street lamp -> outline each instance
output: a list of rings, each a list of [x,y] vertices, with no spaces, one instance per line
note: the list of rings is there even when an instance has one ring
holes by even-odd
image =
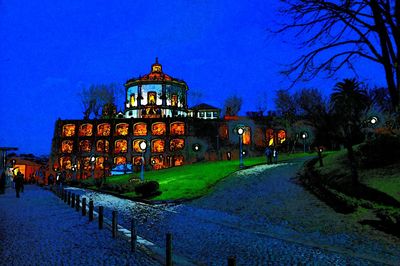
[[[373,125],[375,125],[379,120],[376,116],[372,116],[370,119],[370,123]]]
[[[144,164],[145,160],[144,156],[147,146],[147,145],[146,141],[141,141],[139,144],[139,146],[142,152],[142,156],[141,169],[140,177],[141,181],[144,181]]]
[[[305,145],[306,147],[305,142],[306,138],[308,138],[308,133],[307,132],[303,132],[302,134],[301,132],[301,137],[303,140],[304,154],[306,151]]]
[[[91,155],[90,159],[92,171],[92,177],[94,180],[94,171],[95,167],[94,166],[96,159],[97,158],[93,155]]]
[[[240,158],[239,167],[240,169],[244,168],[243,159],[242,142],[242,136],[244,132],[244,129],[241,127],[240,126],[237,130],[237,132],[239,136],[239,141],[240,149],[239,154]]]
[[[73,179],[76,180],[76,176],[77,166],[75,163],[72,167],[73,175]]]

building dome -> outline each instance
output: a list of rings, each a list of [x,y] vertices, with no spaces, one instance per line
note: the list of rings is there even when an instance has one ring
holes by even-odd
[[[126,91],[126,102],[125,117],[130,118],[155,118],[164,117],[187,116],[187,94],[188,86],[184,81],[174,78],[164,73],[163,74],[162,66],[158,61],[157,57],[155,62],[151,67],[151,72],[143,76],[137,78],[133,78],[127,81],[125,85]]]

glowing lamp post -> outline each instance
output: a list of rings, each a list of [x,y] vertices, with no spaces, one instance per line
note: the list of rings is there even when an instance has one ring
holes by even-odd
[[[94,168],[95,164],[94,166],[96,159],[96,158],[93,154],[90,158],[91,165],[92,171],[92,178],[94,178],[94,172],[95,166]]]
[[[147,145],[146,141],[141,141],[139,144],[139,146],[142,151],[142,155],[141,170],[140,177],[141,181],[144,181],[144,164],[145,160],[144,156],[147,146]]]
[[[239,160],[240,158],[239,167],[240,169],[244,168],[243,159],[242,142],[242,138],[244,131],[244,129],[240,127],[237,130],[237,132],[239,136],[239,143],[240,147],[239,154]]]
[[[301,132],[301,137],[303,140],[304,154],[306,151],[306,147],[305,149],[306,145],[305,142],[308,137],[308,133],[307,132],[303,132],[302,134]]]
[[[373,126],[374,125],[380,120],[375,116],[374,116],[370,118],[370,122]]]

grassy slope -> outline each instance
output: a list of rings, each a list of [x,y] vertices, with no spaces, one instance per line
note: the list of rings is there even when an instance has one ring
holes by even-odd
[[[159,182],[162,194],[152,200],[167,200],[190,199],[202,196],[210,192],[217,182],[218,182],[239,169],[239,163],[237,159],[232,161],[201,162],[194,164],[154,171],[145,172],[145,180],[153,180]],[[122,184],[127,183],[132,176],[131,174],[112,176],[107,178],[107,183],[118,184]],[[252,166],[265,163],[267,160],[263,157],[245,158],[244,161],[245,166]],[[282,154],[279,158],[279,162],[311,155],[309,154],[299,153],[290,155]],[[123,194],[127,196],[135,196],[134,192]]]

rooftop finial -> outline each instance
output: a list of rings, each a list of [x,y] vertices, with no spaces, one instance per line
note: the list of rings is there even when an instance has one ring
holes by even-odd
[[[156,62],[154,63],[158,64],[158,57],[156,57]]]
[[[152,65],[152,69],[151,71],[152,73],[156,72],[161,73],[162,71],[162,67],[159,63],[158,61],[158,57],[156,57],[156,62]]]

